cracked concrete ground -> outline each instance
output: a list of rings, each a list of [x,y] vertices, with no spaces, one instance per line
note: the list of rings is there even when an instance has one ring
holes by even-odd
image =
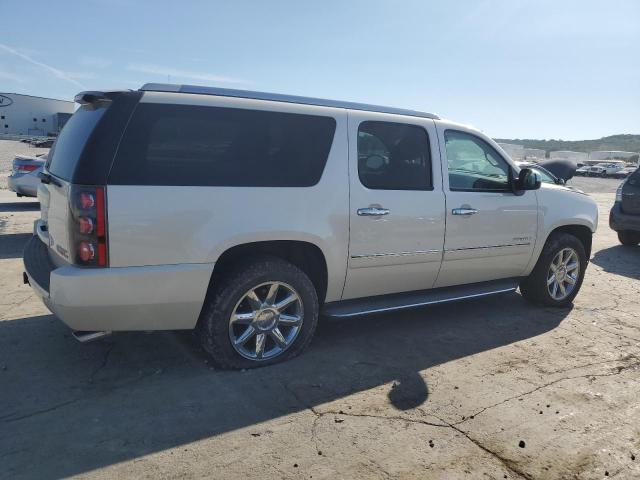
[[[264,369],[242,372],[214,371],[190,333],[124,333],[94,344],[79,345],[21,281],[21,249],[38,214],[37,206],[0,195],[0,478],[119,477],[150,478],[470,478],[580,479],[640,478],[640,404],[638,400],[640,369],[640,248],[621,247],[606,222],[617,181],[577,178],[573,183],[591,192],[600,205],[600,224],[584,285],[572,309],[559,310],[530,306],[517,294],[339,322],[323,322],[309,351],[293,361]]]

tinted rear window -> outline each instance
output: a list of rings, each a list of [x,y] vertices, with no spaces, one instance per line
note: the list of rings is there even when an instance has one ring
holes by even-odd
[[[640,185],[640,168],[637,168],[628,178],[627,183],[635,186],[636,185]]]
[[[96,108],[89,106],[82,106],[76,111],[66,123],[58,137],[49,156],[47,164],[47,170],[54,175],[68,181],[72,179],[76,166],[89,137],[107,108],[105,107]]]
[[[335,120],[330,117],[214,107],[155,104],[139,104],[123,137],[109,180],[110,184],[133,185],[253,186],[286,187],[305,187],[315,185],[320,179],[329,154],[336,126]]]
[[[359,177],[363,185],[371,189],[402,190],[431,190],[432,186],[429,141],[427,133],[423,128],[418,126],[398,123],[371,121],[365,121],[360,124],[358,131],[358,167]]]

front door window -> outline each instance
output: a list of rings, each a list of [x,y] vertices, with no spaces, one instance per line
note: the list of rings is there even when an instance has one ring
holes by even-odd
[[[448,129],[445,133],[445,142],[449,176],[449,186],[451,191],[509,191],[509,166],[493,148],[483,140],[471,134]]]

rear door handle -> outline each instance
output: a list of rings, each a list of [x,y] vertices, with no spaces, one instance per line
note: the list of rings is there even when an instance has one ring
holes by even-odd
[[[452,210],[452,214],[455,215],[469,216],[478,213],[478,210],[477,210],[473,208],[456,208]]]
[[[382,216],[387,215],[391,212],[389,210],[384,208],[378,207],[368,207],[366,208],[361,208],[357,210],[357,215],[360,216]]]

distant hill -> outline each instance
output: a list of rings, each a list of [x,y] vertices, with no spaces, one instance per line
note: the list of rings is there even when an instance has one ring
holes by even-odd
[[[621,134],[604,137],[596,140],[565,141],[561,140],[509,139],[495,139],[497,142],[518,144],[528,148],[544,149],[548,155],[550,151],[564,150],[568,150],[588,153],[592,151],[607,150],[616,150],[632,152],[640,152],[640,135],[626,134]]]

